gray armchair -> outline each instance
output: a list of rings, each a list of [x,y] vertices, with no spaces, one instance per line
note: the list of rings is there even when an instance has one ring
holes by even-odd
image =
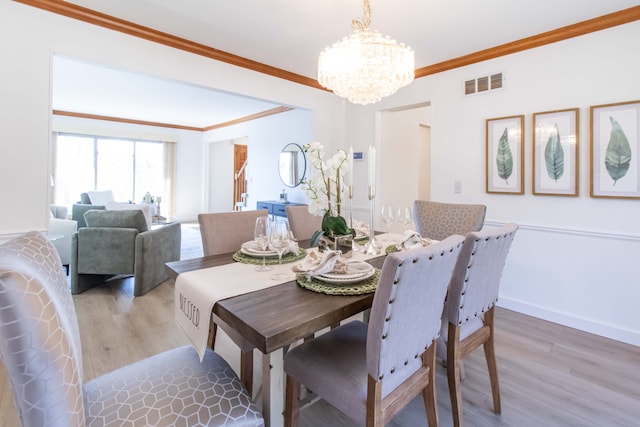
[[[78,294],[105,281],[115,275],[134,275],[134,296],[140,296],[154,288],[168,278],[165,268],[165,263],[180,260],[181,230],[179,222],[149,230],[143,212],[139,210],[112,211],[108,210],[89,210],[83,215],[88,227],[81,228],[73,235],[71,253],[71,294]]]
[[[106,206],[102,205],[92,204],[90,199],[88,193],[84,192],[85,193],[81,193],[79,202],[72,205],[72,220],[77,221],[77,228],[79,229],[87,226],[84,217],[85,212],[89,210],[104,210]]]

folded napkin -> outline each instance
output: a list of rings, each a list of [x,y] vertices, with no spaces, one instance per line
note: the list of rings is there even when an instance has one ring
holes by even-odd
[[[300,253],[300,249],[298,243],[294,241],[292,241],[289,246],[283,253],[283,255],[286,255],[287,253],[291,253],[295,255],[301,254]]]
[[[423,247],[428,246],[432,243],[430,239],[426,238],[422,238],[418,232],[412,230],[408,230],[404,233],[402,242],[395,245],[398,250],[405,250]]]
[[[348,269],[348,261],[341,257],[341,251],[327,250],[320,252],[313,250],[314,251],[309,251],[305,259],[293,265],[291,270],[297,273],[305,273],[308,278],[323,274],[330,273],[346,274]]]

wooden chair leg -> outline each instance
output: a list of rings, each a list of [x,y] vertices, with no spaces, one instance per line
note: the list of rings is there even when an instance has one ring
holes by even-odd
[[[447,374],[454,427],[458,427],[462,426],[462,401],[460,385],[460,372],[459,368],[460,356],[460,348],[459,344],[460,334],[460,328],[449,323],[448,327],[447,348]]]
[[[294,379],[286,374],[285,406],[284,411],[284,427],[297,427],[299,422],[299,408],[300,388],[300,384]]]
[[[489,337],[483,344],[485,356],[489,373],[489,377],[492,391],[494,410],[496,414],[501,414],[501,408],[499,384],[494,343],[494,308],[492,308],[484,314],[484,319],[485,325],[489,327],[490,332]]]
[[[436,341],[434,341],[428,350],[422,355],[423,365],[429,368],[429,383],[423,391],[423,398],[426,410],[427,418],[429,427],[438,427],[437,401],[436,396],[436,380],[435,376],[436,354]]]
[[[373,379],[369,374],[368,377],[368,384],[367,385],[368,389],[367,393],[366,422],[365,420],[366,427],[384,427],[384,418],[382,408],[382,383]]]

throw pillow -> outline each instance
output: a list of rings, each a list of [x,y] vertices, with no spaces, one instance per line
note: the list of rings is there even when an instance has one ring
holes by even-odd
[[[115,201],[112,190],[107,190],[103,191],[87,191],[91,204],[98,205],[105,205],[109,202]]]

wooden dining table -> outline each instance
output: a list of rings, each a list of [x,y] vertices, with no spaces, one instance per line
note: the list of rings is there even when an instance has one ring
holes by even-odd
[[[217,301],[212,309],[212,319],[240,347],[241,355],[240,378],[251,394],[253,381],[253,348],[258,349],[262,354],[262,409],[266,426],[271,427],[283,425],[284,397],[284,378],[283,363],[284,353],[289,346],[300,340],[311,337],[320,330],[337,325],[343,320],[363,312],[371,307],[374,293],[349,296],[328,295],[304,289],[297,284],[296,279],[285,283]],[[232,253],[166,263],[166,267],[170,277],[176,279],[179,274],[195,270],[214,267],[234,262]],[[380,269],[384,259],[384,254],[366,261]],[[300,247],[308,247],[308,242],[300,242]]]

